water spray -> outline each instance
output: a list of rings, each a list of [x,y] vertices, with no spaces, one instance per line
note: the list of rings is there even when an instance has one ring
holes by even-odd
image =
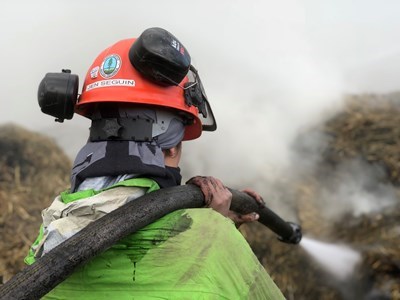
[[[361,261],[361,257],[360,253],[353,249],[345,245],[341,244],[327,243],[306,237],[304,238],[301,245],[326,271],[334,276],[340,280],[345,280],[351,275],[357,264]]]
[[[298,224],[291,222],[286,222],[274,212],[264,205],[255,203],[255,201],[251,201],[251,197],[244,193],[233,190],[229,190],[232,192],[233,198],[231,209],[241,213],[247,213],[255,211],[261,216],[258,221],[270,229],[278,235],[278,240],[287,243],[294,244],[298,244],[317,262],[329,273],[338,279],[344,281],[351,275],[356,266],[361,260],[361,256],[359,252],[343,244],[328,243],[320,241],[307,237],[303,238],[301,228]],[[239,201],[239,199],[244,199],[244,201]]]

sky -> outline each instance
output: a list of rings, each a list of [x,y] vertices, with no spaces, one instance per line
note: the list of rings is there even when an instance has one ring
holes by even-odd
[[[80,77],[80,86],[90,64],[102,50],[119,40],[138,36],[148,27],[161,27],[171,32],[186,46],[201,77],[218,123],[218,130],[214,133],[204,133],[200,139],[184,145],[184,166],[195,174],[212,174],[234,185],[250,184],[256,187],[263,183],[255,183],[255,179],[278,175],[291,166],[290,156],[291,144],[300,131],[325,118],[341,107],[343,95],[349,93],[387,93],[400,90],[400,17],[400,2],[396,0],[375,1],[371,0],[255,0],[185,1],[181,0],[159,1],[127,1],[25,0],[13,1],[5,0],[0,11],[0,26],[2,69],[0,108],[0,123],[12,122],[53,137],[72,158],[88,136],[89,121],[78,115],[61,125],[41,112],[37,103],[37,86],[47,72],[57,72],[67,68]]]

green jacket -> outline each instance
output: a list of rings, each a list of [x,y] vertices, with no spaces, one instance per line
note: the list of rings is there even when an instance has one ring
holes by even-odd
[[[182,209],[169,214],[155,222],[121,240],[106,251],[91,260],[85,265],[77,269],[73,274],[44,297],[46,299],[174,299],[284,299],[280,291],[257,259],[246,241],[231,220],[208,208]],[[147,179],[131,179],[127,185],[134,191],[138,187],[155,190],[155,182]],[[89,197],[81,198],[75,194],[63,194],[66,200],[80,201]],[[34,263],[34,250],[26,258],[27,263]],[[93,192],[89,193],[93,199],[103,193]],[[121,184],[112,189],[117,193],[121,193]],[[39,244],[43,238],[43,227],[42,232],[35,244]]]

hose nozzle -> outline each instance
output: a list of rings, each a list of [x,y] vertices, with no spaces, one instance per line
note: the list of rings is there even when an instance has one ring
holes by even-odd
[[[291,222],[285,222],[291,227],[293,232],[292,233],[290,236],[282,237],[283,236],[278,236],[278,240],[279,240],[282,242],[292,244],[297,244],[301,241],[302,237],[302,235],[301,226],[295,223]]]
[[[231,210],[245,214],[256,211],[260,216],[258,220],[259,222],[267,227],[277,234],[280,241],[291,244],[297,244],[301,241],[302,235],[301,227],[297,224],[292,222],[288,222],[284,220],[279,216],[263,204],[261,205],[255,201],[252,197],[245,193],[230,189],[233,196],[231,207]]]

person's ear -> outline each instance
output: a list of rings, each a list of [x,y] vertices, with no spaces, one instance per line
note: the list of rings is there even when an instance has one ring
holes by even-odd
[[[179,152],[177,147],[172,147],[172,148],[164,150],[166,156],[171,157],[169,158],[174,158],[178,155],[178,151]]]
[[[182,142],[179,143],[179,144],[169,149],[167,149],[163,150],[164,154],[169,157],[173,158],[177,157],[180,153],[182,146]]]

